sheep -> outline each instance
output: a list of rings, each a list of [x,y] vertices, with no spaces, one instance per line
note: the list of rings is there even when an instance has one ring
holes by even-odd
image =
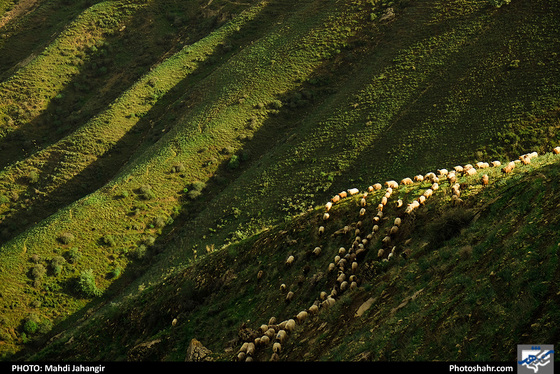
[[[405,185],[409,185],[413,184],[413,180],[411,178],[407,177],[401,180],[401,184]]]
[[[280,361],[278,360],[280,359],[278,353],[275,352],[271,355],[270,360],[272,362]]]
[[[437,170],[440,177],[447,176],[449,172],[447,169],[439,169]]]
[[[339,283],[341,283],[346,279],[346,275],[343,273],[342,273],[338,276],[337,281]]]
[[[436,177],[435,173],[431,172],[429,172],[424,176],[424,180],[428,180],[432,181]]]
[[[277,334],[276,335],[276,341],[280,343],[284,343],[285,341],[288,337],[287,332],[284,330],[279,330]]]
[[[364,216],[366,214],[366,210],[365,208],[361,208],[359,214],[360,216]]]
[[[417,175],[414,177],[414,181],[417,182],[422,182],[424,180],[424,176],[422,175]]]
[[[367,191],[369,192],[373,192],[374,190],[374,189],[373,185],[369,185],[371,186],[368,186]]]
[[[269,339],[273,339],[275,337],[276,333],[275,329],[271,327],[264,333],[266,334],[263,334],[269,338]]]
[[[427,198],[431,197],[433,193],[433,189],[429,188],[430,189],[425,190],[423,194],[423,196],[425,196]]]
[[[493,167],[497,167],[501,166],[501,162],[497,160],[493,161],[491,163],[492,168]]]
[[[329,296],[321,303],[321,307],[324,308],[329,308],[333,306],[336,302],[336,301],[333,297]]]
[[[287,288],[286,283],[285,285],[284,283],[280,285],[280,290],[281,292],[285,292]]]
[[[360,206],[362,207],[366,207],[367,203],[367,201],[365,197],[362,197],[360,201]]]
[[[336,195],[332,197],[331,200],[331,201],[333,204],[339,202],[340,200],[340,196],[338,195]]]
[[[267,335],[263,335],[260,339],[260,343],[265,346],[269,344],[270,343],[270,339]]]
[[[343,292],[347,290],[349,285],[347,281],[345,281],[341,283],[340,287],[340,291]]]
[[[396,207],[399,208],[403,206],[403,201],[400,199],[398,199],[396,203]]]
[[[262,324],[259,328],[259,330],[262,331],[260,332],[264,334],[268,329],[269,328],[267,324]]]
[[[377,210],[379,211],[383,211],[384,207],[384,204],[380,203],[381,204],[378,204]]]
[[[287,267],[288,266],[291,266],[295,260],[295,257],[292,255],[290,255],[287,259],[285,263]]]
[[[459,197],[460,195],[460,185],[457,183],[455,183],[452,187],[452,191],[453,195]]]
[[[255,352],[255,344],[253,342],[249,342],[247,348],[247,352],[246,350],[247,355],[252,356]]]
[[[378,225],[374,225],[372,228],[372,233],[376,233],[379,229],[379,226]]]
[[[257,280],[260,280],[263,276],[264,275],[264,271],[263,270],[259,270],[257,274]]]
[[[501,169],[503,173],[507,174],[508,173],[512,172],[515,167],[515,162],[511,161],[506,166]]]
[[[476,165],[476,167],[480,169],[489,167],[489,164],[485,162],[477,162]]]
[[[315,247],[313,251],[313,253],[315,256],[319,256],[321,252],[321,247],[317,246],[319,247]]]
[[[323,290],[320,294],[320,298],[321,300],[325,300],[327,297],[327,293],[324,291]]]
[[[455,166],[454,169],[455,171],[460,173],[463,172],[464,169],[463,166],[459,165]]]
[[[270,318],[268,323],[269,327],[271,325],[275,325],[277,320],[276,321],[276,316],[275,318],[274,316]]]
[[[330,211],[330,210],[332,207],[333,203],[330,201],[326,203],[325,206],[325,210],[326,212]]]
[[[346,198],[348,195],[349,194],[345,191],[340,191],[342,192],[338,193],[338,197],[339,195],[341,199]]]
[[[425,204],[426,199],[427,199],[425,195],[420,195],[422,196],[419,196],[418,200],[417,200],[419,204],[423,205],[424,204]]]
[[[398,232],[399,228],[398,226],[392,226],[389,232],[389,235],[394,235]]]
[[[386,186],[392,188],[396,188],[394,189],[398,188],[398,183],[396,181],[392,180],[388,181],[386,181],[385,184]]]
[[[396,226],[400,226],[401,224],[401,218],[397,217],[396,219],[395,217],[394,224]]]
[[[488,185],[489,181],[489,178],[487,174],[484,174],[481,179],[481,181],[484,186]]]
[[[308,308],[308,313],[312,314],[316,314],[318,311],[318,305],[314,304],[312,305]]]
[[[326,212],[323,214],[323,220],[326,221],[330,218],[330,214]]]
[[[382,243],[384,244],[388,244],[391,240],[390,236],[386,236],[382,239]]]
[[[293,298],[294,294],[293,291],[289,291],[286,296],[285,301],[287,302],[291,302]]]
[[[553,153],[556,154],[560,154],[560,146],[556,146],[558,147],[553,148]]]
[[[373,186],[374,190],[380,190],[382,187],[383,186],[379,183],[375,183]]]
[[[278,354],[277,355],[281,352],[281,344],[279,342],[275,342],[273,345],[273,350],[274,354]]]
[[[242,351],[240,351],[239,353],[238,351],[237,359],[240,361],[244,361],[246,357],[246,352]]]
[[[355,195],[359,193],[359,189],[355,188],[352,188],[347,190],[348,194],[351,196]]]
[[[477,172],[477,170],[473,167],[466,169],[465,174],[471,176],[476,174]]]
[[[377,212],[377,217],[381,218],[379,219],[383,218],[383,210],[382,212],[381,210]]]
[[[519,158],[524,165],[527,165],[531,163],[531,158],[526,155],[521,155],[523,156],[519,156],[521,157]]]
[[[301,311],[297,314],[296,318],[298,323],[300,324],[304,322],[307,318],[308,316],[308,312],[306,311]]]
[[[439,184],[437,183],[433,183],[431,188],[434,192],[435,191],[439,188]]]
[[[388,200],[386,196],[384,196],[381,200],[381,204],[384,206],[387,204]]]
[[[448,175],[448,180],[450,184],[454,184],[456,181],[456,176],[455,172],[450,172]]]
[[[339,256],[344,256],[346,253],[346,249],[344,247],[340,247],[338,252],[339,254]]]
[[[318,229],[318,234],[321,235],[324,233],[325,228],[324,226],[320,226]]]
[[[354,261],[355,262],[352,262],[351,268],[352,272],[355,272],[356,271],[358,267],[358,263]]]

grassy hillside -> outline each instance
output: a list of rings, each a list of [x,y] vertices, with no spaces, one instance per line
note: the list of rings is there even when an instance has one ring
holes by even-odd
[[[0,352],[7,357],[87,318],[98,306],[112,326],[122,326],[124,342],[112,342],[97,331],[108,351],[91,357],[85,342],[60,355],[105,359],[126,359],[132,347],[154,337],[168,343],[157,359],[179,359],[191,337],[198,336],[217,353],[223,335],[205,337],[218,322],[230,330],[243,320],[259,321],[272,313],[268,287],[252,283],[256,267],[284,262],[287,250],[280,238],[284,225],[295,230],[298,244],[308,240],[304,228],[321,205],[337,192],[354,186],[363,191],[374,181],[395,180],[459,163],[511,159],[533,150],[543,155],[560,143],[558,132],[559,63],[557,58],[559,5],[553,1],[518,0],[500,7],[488,1],[205,1],[38,1],[0,2],[0,278],[1,290]],[[480,285],[470,271],[479,260],[475,243],[446,244],[446,237],[409,264],[424,267],[422,274],[433,272],[434,255],[451,258],[456,248],[473,247],[464,266],[440,264],[440,279],[469,276],[454,287]],[[371,359],[393,359],[391,344],[415,345],[429,334],[411,319],[375,333],[375,345],[385,347],[386,355]],[[425,287],[412,288],[416,270],[379,264],[372,258],[368,292],[381,272],[411,279],[407,291],[427,289],[437,305],[453,303],[454,295],[436,293],[436,285],[425,280]],[[538,171],[555,179],[554,157],[550,154],[534,172],[503,181],[545,195],[549,190],[534,181]],[[530,294],[524,303],[493,311],[498,316],[517,308],[533,316],[544,297]],[[503,216],[492,210],[491,198],[480,192],[471,204],[481,204],[492,229]],[[166,309],[144,315],[136,300],[153,301],[152,291],[168,300],[154,305]],[[190,324],[181,324],[181,337],[172,338],[168,319],[193,312]],[[370,297],[402,297],[402,288],[385,275],[385,292]],[[491,237],[480,217],[469,228],[472,236]],[[500,325],[493,322],[475,333],[475,337],[495,334]],[[407,358],[435,358],[441,356],[425,347]],[[510,190],[499,185],[493,197],[504,204]],[[538,245],[546,259],[554,254],[552,242]],[[392,341],[387,335],[395,329],[404,329],[403,341]],[[333,359],[351,359],[334,346],[329,348]],[[418,305],[419,318],[435,318],[433,313]],[[540,306],[538,318],[549,318],[555,312]],[[515,234],[509,243],[499,240],[501,246],[512,245],[523,237]],[[513,265],[505,270],[513,280],[518,269]],[[366,325],[373,330],[377,316],[370,316]],[[303,357],[294,349],[293,358],[317,359],[321,356]],[[551,269],[544,281],[552,282],[555,269]],[[356,340],[359,332],[338,338]],[[526,326],[518,325],[518,336],[526,333]],[[449,334],[463,334],[466,324]],[[461,350],[465,360],[476,354]],[[507,259],[495,252],[497,262]],[[427,217],[418,224],[430,225]]]

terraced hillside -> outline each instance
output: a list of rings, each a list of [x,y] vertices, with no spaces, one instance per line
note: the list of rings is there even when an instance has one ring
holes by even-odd
[[[86,341],[61,347],[57,338],[39,356],[44,357],[96,359],[183,359],[185,346],[196,336],[216,352],[224,347],[222,331],[230,331],[246,320],[266,322],[270,316],[291,313],[308,305],[270,301],[272,280],[255,284],[255,269],[284,263],[288,244],[317,241],[314,224],[325,200],[351,185],[364,192],[372,181],[396,180],[450,165],[512,159],[523,153],[538,152],[541,164],[523,165],[532,172],[505,178],[495,193],[473,193],[472,205],[479,204],[493,230],[501,218],[493,209],[507,203],[511,190],[532,190],[541,202],[552,202],[557,162],[550,150],[560,144],[558,132],[559,64],[558,7],[557,2],[517,0],[503,6],[493,1],[244,1],[36,1],[5,1],[0,4],[0,274],[0,349],[5,358],[29,354],[56,334],[83,325],[108,351],[92,353]],[[466,276],[480,259],[476,242],[463,243],[446,235],[446,223],[426,217],[418,222],[435,236],[417,245],[418,259],[395,267],[379,261],[369,252],[369,278],[359,295],[376,300],[401,297],[403,288],[392,279],[436,276],[461,289],[492,286],[482,276],[489,268],[481,266],[478,278]],[[325,351],[320,343],[335,330],[305,336],[315,347],[305,356],[294,346],[290,359],[355,359],[361,353],[367,359],[485,358],[479,350],[432,351],[420,342],[443,339],[410,320],[375,327],[378,316],[372,316],[356,336],[349,331]],[[472,295],[468,304],[479,313],[491,312],[504,319],[520,307],[527,323],[535,317],[548,321],[556,311],[543,304],[551,289],[530,278],[540,290],[522,299],[527,305],[496,306]],[[495,318],[490,325],[480,322],[473,338],[519,337],[531,332],[522,324],[510,336]],[[451,323],[448,314],[440,320],[414,302],[421,315],[458,337],[470,323]],[[309,295],[304,300],[317,296],[313,284],[328,281],[326,276],[308,284],[305,277],[312,269],[295,267],[289,270]],[[499,249],[494,251],[497,268],[510,284],[522,267],[513,266]],[[552,237],[538,230],[544,241],[530,253],[540,253],[539,267],[555,256]],[[473,222],[461,208],[456,219],[489,242],[496,234]],[[469,247],[465,266],[442,262],[433,269],[434,257],[454,258],[457,248]],[[384,347],[382,357],[369,348],[339,351],[350,340]],[[105,320],[125,341],[117,341],[98,330]],[[529,234],[514,234],[510,243],[499,236],[496,244],[506,248]],[[539,206],[514,197],[530,214],[537,214]],[[454,303],[455,294],[442,293],[436,305]],[[486,353],[494,358],[513,347],[505,344]],[[337,320],[351,303],[365,301],[348,297],[345,308],[329,315]],[[540,282],[554,282],[556,269],[550,266]],[[420,193],[416,187],[399,187],[399,193]],[[414,348],[395,356],[398,345]],[[377,276],[387,288],[372,287]],[[157,340],[152,351],[141,344]],[[343,246],[336,239],[328,242],[332,248]],[[513,206],[510,219],[521,219]],[[292,228],[296,237],[283,241]],[[496,168],[491,183],[502,173]],[[280,267],[272,275],[280,280]]]

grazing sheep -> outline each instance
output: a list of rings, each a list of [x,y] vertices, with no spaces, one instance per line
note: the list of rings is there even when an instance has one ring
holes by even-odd
[[[328,220],[330,216],[329,213],[324,213],[323,218],[324,221],[327,221]]]
[[[391,243],[390,242],[391,240],[390,236],[386,236],[382,239],[382,243],[385,244]]]
[[[398,226],[392,226],[389,232],[389,235],[394,235],[398,232],[399,228]]]
[[[527,165],[531,163],[531,158],[526,155],[521,155],[523,156],[519,156],[521,157],[519,158],[524,165]]]
[[[337,281],[339,283],[341,283],[346,279],[346,275],[343,273],[342,273],[338,276]]]
[[[425,195],[421,195],[418,199],[417,202],[423,205],[424,205],[426,200],[426,196]]]
[[[455,172],[450,172],[448,175],[448,180],[450,184],[454,184],[456,181],[456,176]]]
[[[374,189],[373,185],[369,186],[368,185],[367,191],[369,192],[373,192],[374,190]]]
[[[374,225],[372,228],[372,233],[376,233],[379,229],[379,226],[378,225]]]
[[[246,357],[246,352],[240,351],[242,352],[238,352],[237,359],[240,361],[244,361]]]
[[[279,357],[278,353],[274,352],[271,356],[270,361],[273,362],[279,361],[280,358]]]
[[[359,214],[360,216],[364,216],[366,212],[366,209],[365,208],[361,208]]]
[[[433,189],[430,188],[425,191],[424,190],[423,196],[425,196],[427,198],[431,197],[433,194]]]
[[[489,164],[485,162],[477,162],[476,165],[476,167],[480,169],[487,168],[489,167]]]
[[[454,169],[455,171],[460,173],[464,171],[464,170],[463,166],[459,165],[455,166]]]
[[[269,326],[271,325],[275,325],[277,320],[276,321],[276,317],[271,317],[269,320],[268,324]]]
[[[491,163],[492,168],[493,167],[497,167],[501,166],[501,162],[497,160],[493,161]]]
[[[341,283],[340,287],[340,291],[343,292],[347,290],[349,285],[347,281],[345,281]]]
[[[269,339],[273,339],[275,337],[276,333],[275,329],[271,327],[265,332],[265,334]]]
[[[284,284],[281,284],[280,286],[280,290],[281,292],[285,292],[287,288],[288,287]]]
[[[295,257],[292,255],[290,255],[287,259],[285,264],[287,265],[285,266],[291,266],[295,260]]]
[[[323,234],[325,229],[324,226],[320,226],[318,230],[318,234],[321,235]]]
[[[411,178],[407,177],[401,180],[401,184],[405,185],[409,185],[413,184],[413,180]]]
[[[247,348],[247,355],[248,355],[252,356],[255,352],[255,344],[253,342],[249,342]]]
[[[308,312],[311,314],[316,314],[318,311],[318,305],[314,304],[309,307]]]
[[[348,195],[349,194],[345,191],[342,191],[338,193],[338,197],[339,195],[341,199],[343,199],[347,197]]]
[[[273,350],[274,354],[279,354],[281,351],[281,344],[279,342],[275,342],[273,345]]]
[[[296,325],[296,321],[293,319],[288,319],[290,320],[286,321],[285,328],[286,331],[291,332],[295,329]]]
[[[373,186],[374,190],[380,190],[382,187],[383,186],[379,183],[375,183]]]
[[[422,182],[424,180],[424,176],[422,175],[417,175],[414,177],[414,181],[417,182]]]
[[[477,172],[477,170],[473,167],[466,169],[465,174],[471,176],[476,174]]]
[[[329,201],[329,203],[328,201],[325,205],[325,208],[326,212],[330,211],[330,210],[332,207],[333,203]]]
[[[332,197],[331,200],[332,203],[336,203],[340,201],[340,196],[338,195],[336,195]]]
[[[388,181],[386,181],[385,184],[387,187],[394,188],[394,189],[398,188],[398,183],[396,181],[392,180]]]
[[[439,188],[439,184],[437,183],[433,183],[431,188],[434,192],[435,191]]]
[[[320,298],[321,300],[325,300],[327,297],[327,293],[324,291],[323,290],[320,294]]]
[[[346,253],[346,249],[344,247],[340,247],[338,252],[339,254],[339,256],[344,256]]]
[[[433,181],[434,177],[435,179],[436,177],[435,173],[431,172],[429,172],[424,176],[424,180],[428,180]]]
[[[313,253],[315,256],[319,256],[321,252],[321,247],[315,247],[313,251]]]
[[[367,204],[366,198],[364,197],[362,197],[360,201],[360,205],[361,207],[365,207]]]
[[[355,262],[352,262],[351,268],[352,272],[355,272],[356,271],[358,267],[358,263],[354,261]]]
[[[270,339],[269,336],[265,335],[263,335],[260,339],[260,343],[265,346],[269,344],[270,343]]]
[[[294,294],[293,291],[289,291],[286,296],[285,301],[287,302],[291,302],[293,298]]]
[[[299,324],[303,323],[307,318],[308,316],[308,312],[306,311],[301,311],[297,314],[296,318]]]
[[[489,178],[487,174],[484,174],[481,179],[482,183],[484,186],[488,185],[489,182]]]
[[[403,206],[403,201],[400,199],[398,199],[396,203],[396,207],[400,208],[401,207]]]
[[[276,341],[280,343],[284,343],[288,337],[287,332],[284,330],[279,330],[277,334],[276,335]]]
[[[553,148],[553,153],[556,154],[560,154],[560,146],[556,146],[558,147]]]
[[[400,226],[401,224],[401,218],[397,217],[396,219],[395,217],[394,224],[396,226]]]
[[[359,189],[355,188],[352,188],[347,190],[348,194],[351,196],[355,195],[359,193]]]
[[[439,177],[447,176],[449,172],[447,169],[438,169],[437,172],[438,170]]]
[[[515,167],[515,162],[511,161],[513,162],[509,162],[506,166],[502,168],[502,172],[506,174],[512,172]]]
[[[329,296],[321,303],[321,307],[325,308],[329,308],[333,306],[336,302],[336,301],[333,297]]]
[[[384,206],[387,204],[388,200],[386,196],[384,196],[381,200],[381,204]]]
[[[269,328],[267,324],[262,324],[259,329],[260,329],[260,331],[264,334],[268,329]]]
[[[383,211],[384,207],[384,205],[380,203],[377,208],[379,212],[380,211]]]

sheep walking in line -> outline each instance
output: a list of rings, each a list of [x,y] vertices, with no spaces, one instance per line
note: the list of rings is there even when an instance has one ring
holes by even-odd
[[[560,146],[556,146],[558,147],[553,148],[553,153],[556,154],[560,154]]]
[[[401,184],[405,185],[409,185],[413,184],[413,180],[411,178],[407,177],[401,180]]]
[[[394,189],[398,188],[398,183],[396,181],[392,180],[385,182],[386,186]]]
[[[511,173],[515,167],[515,163],[514,161],[510,161],[503,169],[502,167],[502,172],[506,174]]]
[[[482,184],[483,186],[487,186],[489,182],[489,176],[486,174],[484,174],[481,179]]]

